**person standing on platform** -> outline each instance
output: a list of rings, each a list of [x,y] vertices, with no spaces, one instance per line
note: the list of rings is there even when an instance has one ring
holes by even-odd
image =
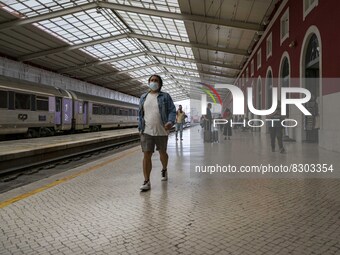
[[[179,105],[179,107],[176,113],[176,133],[175,131],[176,136],[176,140],[178,140],[178,131],[180,131],[180,140],[183,140],[183,126],[185,119],[186,116],[183,110],[182,109],[182,105]]]
[[[176,116],[176,108],[171,97],[168,93],[161,91],[163,83],[161,77],[157,75],[151,75],[148,80],[149,91],[141,96],[139,104],[138,125],[138,129],[140,133],[141,146],[144,154],[143,163],[144,184],[140,188],[141,191],[146,191],[151,188],[150,177],[152,166],[152,156],[155,147],[159,152],[162,165],[161,178],[162,181],[167,181],[168,177],[167,168],[168,162],[167,145],[169,132],[172,126],[174,125]]]
[[[223,115],[223,118],[227,120],[229,122],[224,125],[223,135],[225,136],[224,140],[226,140],[228,136],[228,140],[231,140],[232,133],[231,122],[232,118],[232,114],[229,108],[226,108],[226,109]]]
[[[279,105],[276,110],[269,116],[272,119],[276,119],[276,121],[273,121],[270,125],[269,129],[270,133],[271,143],[272,152],[276,152],[275,151],[276,138],[278,141],[278,142],[280,153],[285,153],[285,150],[283,146],[283,133],[284,129],[281,123],[281,122],[283,119],[283,117],[281,115],[281,108]]]
[[[211,131],[212,120],[213,120],[211,111],[212,105],[213,104],[209,103],[207,104],[206,115],[206,125],[205,130],[207,131]]]

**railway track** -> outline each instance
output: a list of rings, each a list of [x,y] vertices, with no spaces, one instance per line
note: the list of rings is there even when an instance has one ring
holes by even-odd
[[[99,140],[96,142],[72,146],[68,146],[62,149],[58,149],[58,146],[51,149],[38,149],[30,155],[20,158],[13,157],[11,158],[0,159],[0,181],[7,182],[17,178],[18,177],[25,174],[30,174],[48,169],[61,164],[66,164],[67,162],[89,157],[94,154],[99,154],[106,151],[115,149],[135,143],[139,142],[139,136],[137,132],[129,135],[125,135],[121,137],[112,137],[112,139],[107,139]]]

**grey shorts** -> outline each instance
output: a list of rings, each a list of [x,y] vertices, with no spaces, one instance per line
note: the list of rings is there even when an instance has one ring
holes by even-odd
[[[155,144],[156,146],[156,150],[166,151],[167,150],[168,136],[153,136],[146,134],[141,134],[140,138],[142,150],[144,152],[154,152]]]

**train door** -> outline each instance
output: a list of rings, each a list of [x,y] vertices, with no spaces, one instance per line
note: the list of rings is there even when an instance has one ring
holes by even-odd
[[[84,126],[88,126],[88,102],[83,102],[83,122]]]
[[[55,118],[55,124],[57,125],[61,125],[61,105],[62,99],[60,97],[56,97],[56,103]]]

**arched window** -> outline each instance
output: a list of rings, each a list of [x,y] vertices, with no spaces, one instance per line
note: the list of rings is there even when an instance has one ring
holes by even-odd
[[[307,109],[312,113],[312,116],[306,116],[304,120],[304,128],[306,136],[306,140],[310,142],[319,142],[319,135],[318,128],[316,128],[316,121],[317,117],[316,117],[319,113],[320,84],[319,77],[320,53],[319,42],[317,37],[315,33],[313,33],[308,42],[306,50],[305,61],[305,77],[308,79],[305,79],[305,88],[311,92],[312,99],[306,104]]]
[[[257,81],[256,98],[256,108],[259,110],[263,109],[262,108],[262,81],[260,76]]]
[[[272,104],[272,97],[273,81],[272,72],[270,69],[267,74],[266,81],[266,109],[270,108]]]
[[[282,87],[288,87],[289,85],[289,64],[288,59],[286,56],[283,60],[282,69],[281,73],[282,83],[281,82]]]
[[[319,79],[318,81],[319,75],[319,58],[320,52],[318,39],[316,35],[314,34],[313,33],[309,40],[306,50],[305,61],[305,77],[308,78],[305,85],[307,89],[311,92],[313,97],[319,97]]]
[[[283,60],[282,58],[281,73],[281,88],[285,87],[289,87],[289,83],[290,71],[289,61],[287,56],[284,56]],[[286,105],[286,116],[289,116],[290,114],[289,109],[289,105]],[[286,126],[284,133],[284,134],[287,138],[288,134],[288,129]],[[281,96],[281,90],[279,93],[279,99]],[[286,96],[289,98],[289,95]]]
[[[319,60],[319,44],[317,36],[314,33],[310,38],[306,53],[305,62],[306,68],[311,68],[316,64],[318,64]]]

